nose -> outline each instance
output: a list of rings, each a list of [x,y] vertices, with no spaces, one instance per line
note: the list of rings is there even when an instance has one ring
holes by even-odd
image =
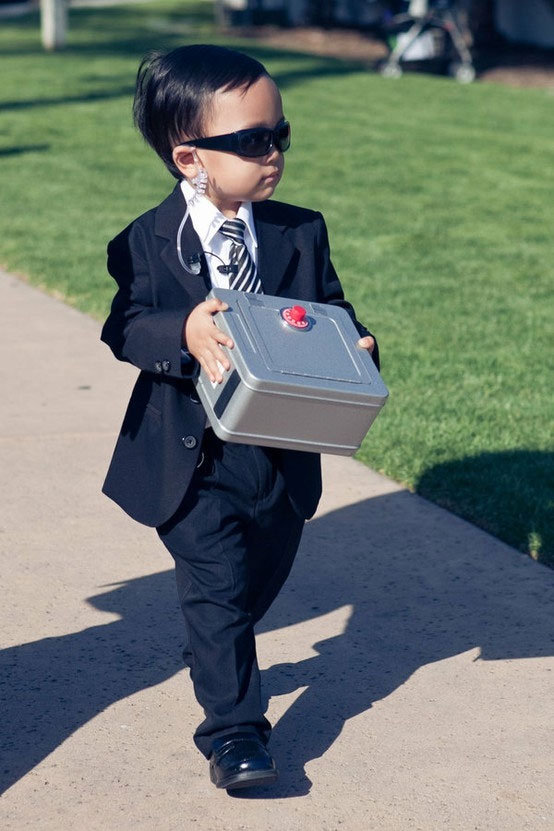
[[[273,143],[272,143],[270,148],[265,158],[266,162],[277,161],[282,154]]]

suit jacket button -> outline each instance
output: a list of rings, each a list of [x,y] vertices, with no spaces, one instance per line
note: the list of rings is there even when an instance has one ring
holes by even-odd
[[[156,361],[154,365],[155,370],[157,373],[161,373],[163,370],[161,361]]]
[[[169,360],[163,360],[161,364],[162,368],[164,372],[169,372],[171,368],[171,364]]]
[[[182,442],[187,449],[194,449],[197,445],[197,440],[194,436],[190,435],[187,436],[182,438]]]

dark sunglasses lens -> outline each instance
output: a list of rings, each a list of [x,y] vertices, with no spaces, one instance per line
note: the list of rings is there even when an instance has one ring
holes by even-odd
[[[278,128],[275,132],[274,142],[277,148],[280,152],[284,152],[289,149],[290,145],[291,136],[290,123],[285,123]]]
[[[261,156],[267,154],[270,148],[272,135],[270,130],[260,128],[246,131],[240,135],[239,150],[240,154],[247,157],[252,157]]]

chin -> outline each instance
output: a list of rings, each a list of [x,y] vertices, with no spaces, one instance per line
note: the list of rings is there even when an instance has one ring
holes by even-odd
[[[270,198],[276,190],[279,181],[275,181],[274,183],[268,184],[262,187],[259,192],[261,194],[257,197],[257,201]]]

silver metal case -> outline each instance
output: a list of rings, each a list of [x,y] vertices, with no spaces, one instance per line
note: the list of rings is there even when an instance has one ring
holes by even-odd
[[[222,384],[212,383],[203,369],[195,380],[198,395],[205,409],[211,426],[218,437],[226,441],[350,456],[357,450],[388,396],[388,392],[368,352],[356,346],[359,335],[347,312],[337,306],[231,290],[218,289],[209,293],[208,298],[216,296],[228,304],[228,309],[213,316],[215,324],[233,339],[234,348],[227,351],[232,369],[223,372]]]

